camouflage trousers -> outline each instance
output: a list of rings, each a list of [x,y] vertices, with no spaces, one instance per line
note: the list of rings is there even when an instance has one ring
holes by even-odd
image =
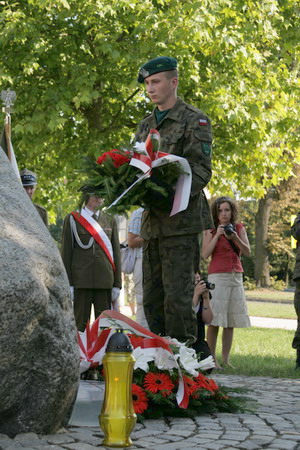
[[[294,299],[294,305],[297,317],[297,327],[294,338],[292,343],[292,347],[300,351],[300,279],[296,279],[296,285]]]
[[[198,235],[193,234],[191,235],[164,237],[144,241],[143,250],[143,301],[145,314],[151,331],[164,336],[170,336],[177,339],[182,342],[188,341],[191,343],[195,342],[197,334],[197,323],[195,314],[192,307],[192,300],[194,288],[194,265],[198,242]]]

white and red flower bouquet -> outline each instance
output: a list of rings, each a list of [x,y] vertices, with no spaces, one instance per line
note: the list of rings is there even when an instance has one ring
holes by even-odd
[[[115,149],[105,152],[95,161],[87,161],[84,172],[88,175],[85,184],[81,189],[84,193],[93,193],[103,199],[102,207],[108,209],[115,214],[126,214],[135,206],[142,206],[148,208],[152,206],[168,211],[173,215],[185,209],[189,200],[191,185],[191,169],[186,159],[160,151],[160,136],[157,130],[151,129],[145,142],[136,142],[131,150]]]
[[[92,367],[97,367],[103,377],[102,362],[108,340],[116,329],[122,329],[127,331],[133,348],[133,355],[135,359],[132,388],[132,396],[134,409],[140,421],[166,416],[193,417],[204,413],[220,411],[231,412],[244,411],[248,410],[244,406],[245,398],[237,396],[230,396],[229,392],[234,390],[218,386],[210,376],[205,375],[206,371],[214,367],[214,362],[211,356],[203,360],[198,360],[195,351],[174,339],[159,337],[127,317],[116,311],[107,310],[92,324],[91,329],[88,325],[84,333],[79,332],[78,336],[81,358],[80,368],[82,373]]]

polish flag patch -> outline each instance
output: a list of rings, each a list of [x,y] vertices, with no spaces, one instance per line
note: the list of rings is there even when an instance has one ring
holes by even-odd
[[[207,126],[208,124],[207,120],[205,119],[199,119],[199,125],[202,126]]]

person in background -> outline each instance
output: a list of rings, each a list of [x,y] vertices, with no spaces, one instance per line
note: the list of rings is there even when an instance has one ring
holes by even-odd
[[[208,269],[208,281],[215,284],[215,289],[211,291],[212,298],[211,302],[211,306],[213,313],[213,319],[207,330],[207,338],[208,344],[216,363],[216,369],[221,368],[216,359],[216,346],[219,329],[219,327],[223,327],[222,343],[222,361],[223,365],[231,367],[229,359],[233,338],[233,332],[234,328],[248,327],[251,326],[247,310],[246,300],[243,285],[243,269],[240,257],[243,254],[249,257],[250,253],[250,246],[245,228],[242,223],[237,223],[237,215],[238,215],[236,203],[229,197],[219,197],[213,203],[211,209],[215,227],[204,232],[202,250],[202,257],[205,259],[211,256],[211,260]]]
[[[149,61],[140,68],[138,82],[143,83],[148,96],[155,107],[152,113],[145,117],[138,126],[135,141],[145,142],[151,129],[155,129],[159,132],[162,151],[185,158],[190,165],[192,176],[189,202],[186,209],[170,217],[174,194],[174,188],[169,185],[169,207],[159,207],[159,202],[153,201],[153,205],[143,213],[141,236],[144,240],[143,247],[143,301],[145,313],[150,330],[157,334],[170,336],[188,344],[194,344],[197,334],[197,322],[192,306],[194,286],[194,256],[197,246],[199,233],[211,226],[211,218],[208,204],[203,190],[212,176],[211,163],[212,132],[209,117],[197,108],[186,103],[176,95],[179,80],[177,59],[170,57],[162,56]]]
[[[292,342],[292,346],[296,351],[296,369],[300,371],[300,244],[299,246],[300,239],[300,212],[297,216],[291,229],[291,233],[294,238],[297,242],[297,248],[296,261],[294,270],[293,279],[296,285],[295,289],[294,300],[294,304],[295,310],[297,317],[297,328]]]
[[[137,208],[131,215],[128,226],[128,246],[136,253],[135,262],[133,273],[134,289],[136,300],[136,320],[139,324],[148,329],[148,324],[145,316],[143,304],[143,284],[142,261],[142,252],[143,240],[140,236],[141,222],[144,209],[142,208]]]
[[[115,218],[99,210],[102,203],[102,199],[92,194],[84,194],[84,201],[85,205],[80,212],[74,211],[66,216],[63,227],[61,253],[69,280],[70,286],[74,288],[74,312],[77,327],[79,331],[84,331],[91,314],[91,307],[93,303],[96,318],[105,310],[117,307],[121,286],[121,267],[120,248],[117,224]]]
[[[197,341],[192,345],[197,354],[200,354],[200,359],[204,359],[211,355],[210,349],[205,339],[205,324],[210,324],[213,318],[213,313],[210,304],[210,294],[205,282],[197,272],[195,278],[195,286],[193,300],[193,307],[195,312],[197,316],[198,332]]]
[[[31,200],[32,200],[37,184],[37,175],[33,172],[32,172],[25,168],[25,169],[21,170],[20,173],[21,181],[24,188]],[[34,205],[37,211],[47,228],[48,226],[48,214],[45,208],[33,202]]]

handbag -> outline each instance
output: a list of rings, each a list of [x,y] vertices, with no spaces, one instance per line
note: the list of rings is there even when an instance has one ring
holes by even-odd
[[[126,274],[130,274],[133,272],[135,264],[136,258],[136,249],[132,249],[127,245],[125,246],[124,246],[120,249],[121,253],[121,262],[122,272]]]

